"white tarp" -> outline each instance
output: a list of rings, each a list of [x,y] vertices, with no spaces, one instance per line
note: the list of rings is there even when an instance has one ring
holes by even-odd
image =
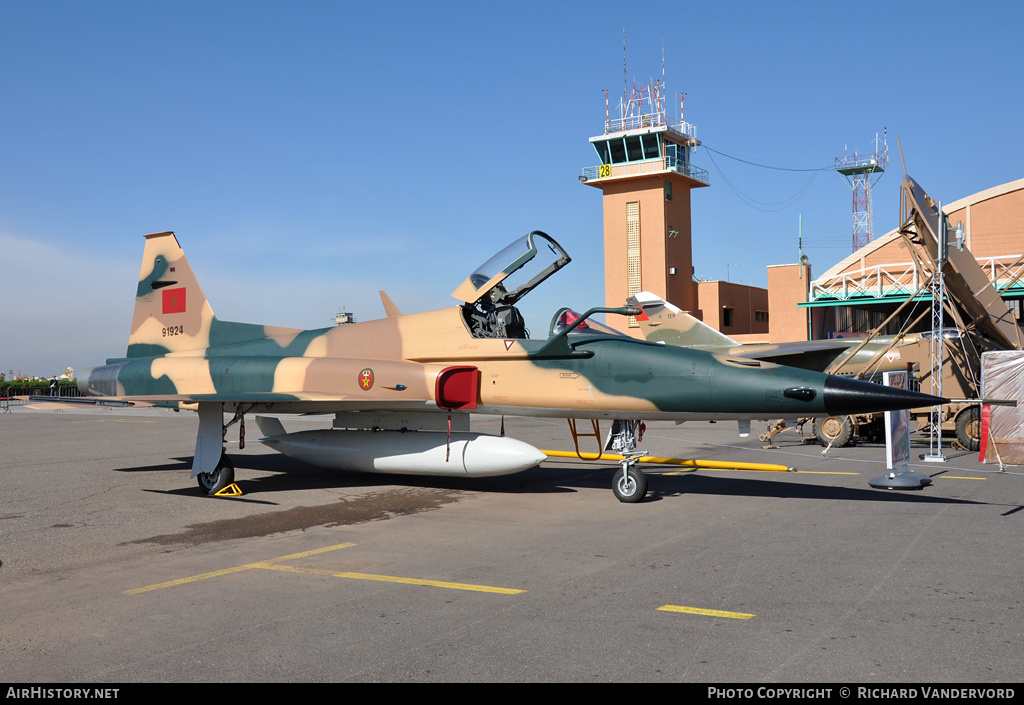
[[[982,415],[981,462],[1017,465],[1024,465],[1024,351],[990,351],[982,354],[982,399],[1018,400],[1018,406],[982,405]]]

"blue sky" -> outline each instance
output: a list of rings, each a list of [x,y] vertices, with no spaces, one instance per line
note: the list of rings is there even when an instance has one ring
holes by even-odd
[[[802,212],[805,248],[818,274],[850,252],[851,192],[844,178],[833,172],[790,172],[747,166],[718,152],[761,163],[800,168],[828,167],[847,148],[871,151],[875,133],[888,129],[891,167],[875,187],[875,233],[897,225],[901,138],[908,171],[937,199],[948,202],[1024,176],[1020,128],[1024,107],[1021,70],[1024,5],[1017,3],[683,3],[559,2],[485,3],[209,2],[40,2],[5,0],[0,12],[0,370],[42,375],[92,366],[124,353],[144,233],[175,230],[219,318],[307,328],[326,326],[342,306],[363,321],[384,315],[376,291],[383,288],[406,313],[455,304],[448,295],[471,269],[514,238],[536,228],[550,233],[571,253],[575,262],[523,302],[534,331],[562,304],[582,308],[603,304],[600,192],[578,183],[582,168],[598,162],[588,139],[603,130],[605,88],[615,100],[623,88],[622,30],[626,31],[628,79],[660,78],[663,51],[669,92],[686,91],[686,117],[706,146],[692,160],[709,171],[711,186],[693,194],[694,261],[698,277],[738,281],[764,286],[766,265],[796,261],[798,217]]]

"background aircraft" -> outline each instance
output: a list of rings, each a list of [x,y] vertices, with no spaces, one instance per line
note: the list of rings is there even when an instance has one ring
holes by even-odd
[[[847,374],[865,373],[870,378],[883,371],[907,369],[899,350],[900,346],[917,340],[917,336],[876,336],[867,342],[862,338],[846,338],[767,344],[742,344],[652,293],[641,292],[627,300],[628,306],[641,307],[644,313],[637,319],[645,340],[729,354],[733,356],[765,361],[824,372],[828,371]]]
[[[877,381],[881,380],[882,372],[907,370],[907,349],[911,351],[910,360],[917,360],[918,335],[890,336],[874,336],[870,338],[847,338],[766,344],[742,344],[650,292],[641,292],[627,300],[629,305],[641,307],[644,313],[636,319],[646,340],[728,354],[732,356],[782,364],[807,369]],[[798,428],[809,420],[814,434],[822,445],[844,446],[854,436],[854,426],[849,415],[829,415],[799,418]],[[872,437],[885,436],[879,415],[856,417],[874,419],[875,423],[865,424],[861,431]],[[776,420],[760,439],[770,441],[775,435],[791,427],[785,420]]]

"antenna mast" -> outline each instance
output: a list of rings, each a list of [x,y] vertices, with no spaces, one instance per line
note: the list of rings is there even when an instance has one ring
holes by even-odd
[[[865,155],[859,155],[855,149],[853,156],[844,151],[844,156],[835,158],[835,170],[846,177],[853,191],[853,215],[852,248],[854,252],[871,242],[873,235],[873,212],[871,190],[888,165],[887,130],[881,148],[879,148],[877,132],[875,138],[875,152]]]
[[[628,86],[627,66],[626,59],[626,32],[623,28],[623,60],[624,80],[624,84],[623,95],[627,94]]]

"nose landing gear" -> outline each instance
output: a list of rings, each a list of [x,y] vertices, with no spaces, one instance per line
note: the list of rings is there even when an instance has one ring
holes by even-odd
[[[616,472],[613,484],[613,493],[620,502],[629,503],[637,503],[643,500],[647,492],[647,479],[645,474],[633,466],[636,462],[636,458],[628,458],[621,461],[622,470]]]
[[[624,456],[620,463],[621,471],[616,472],[613,481],[613,493],[620,502],[629,503],[638,503],[645,498],[647,491],[647,479],[645,474],[636,467],[639,457],[646,455],[646,451],[637,451],[637,444],[646,428],[641,421],[615,420],[609,434],[605,447],[605,451],[612,451]]]

